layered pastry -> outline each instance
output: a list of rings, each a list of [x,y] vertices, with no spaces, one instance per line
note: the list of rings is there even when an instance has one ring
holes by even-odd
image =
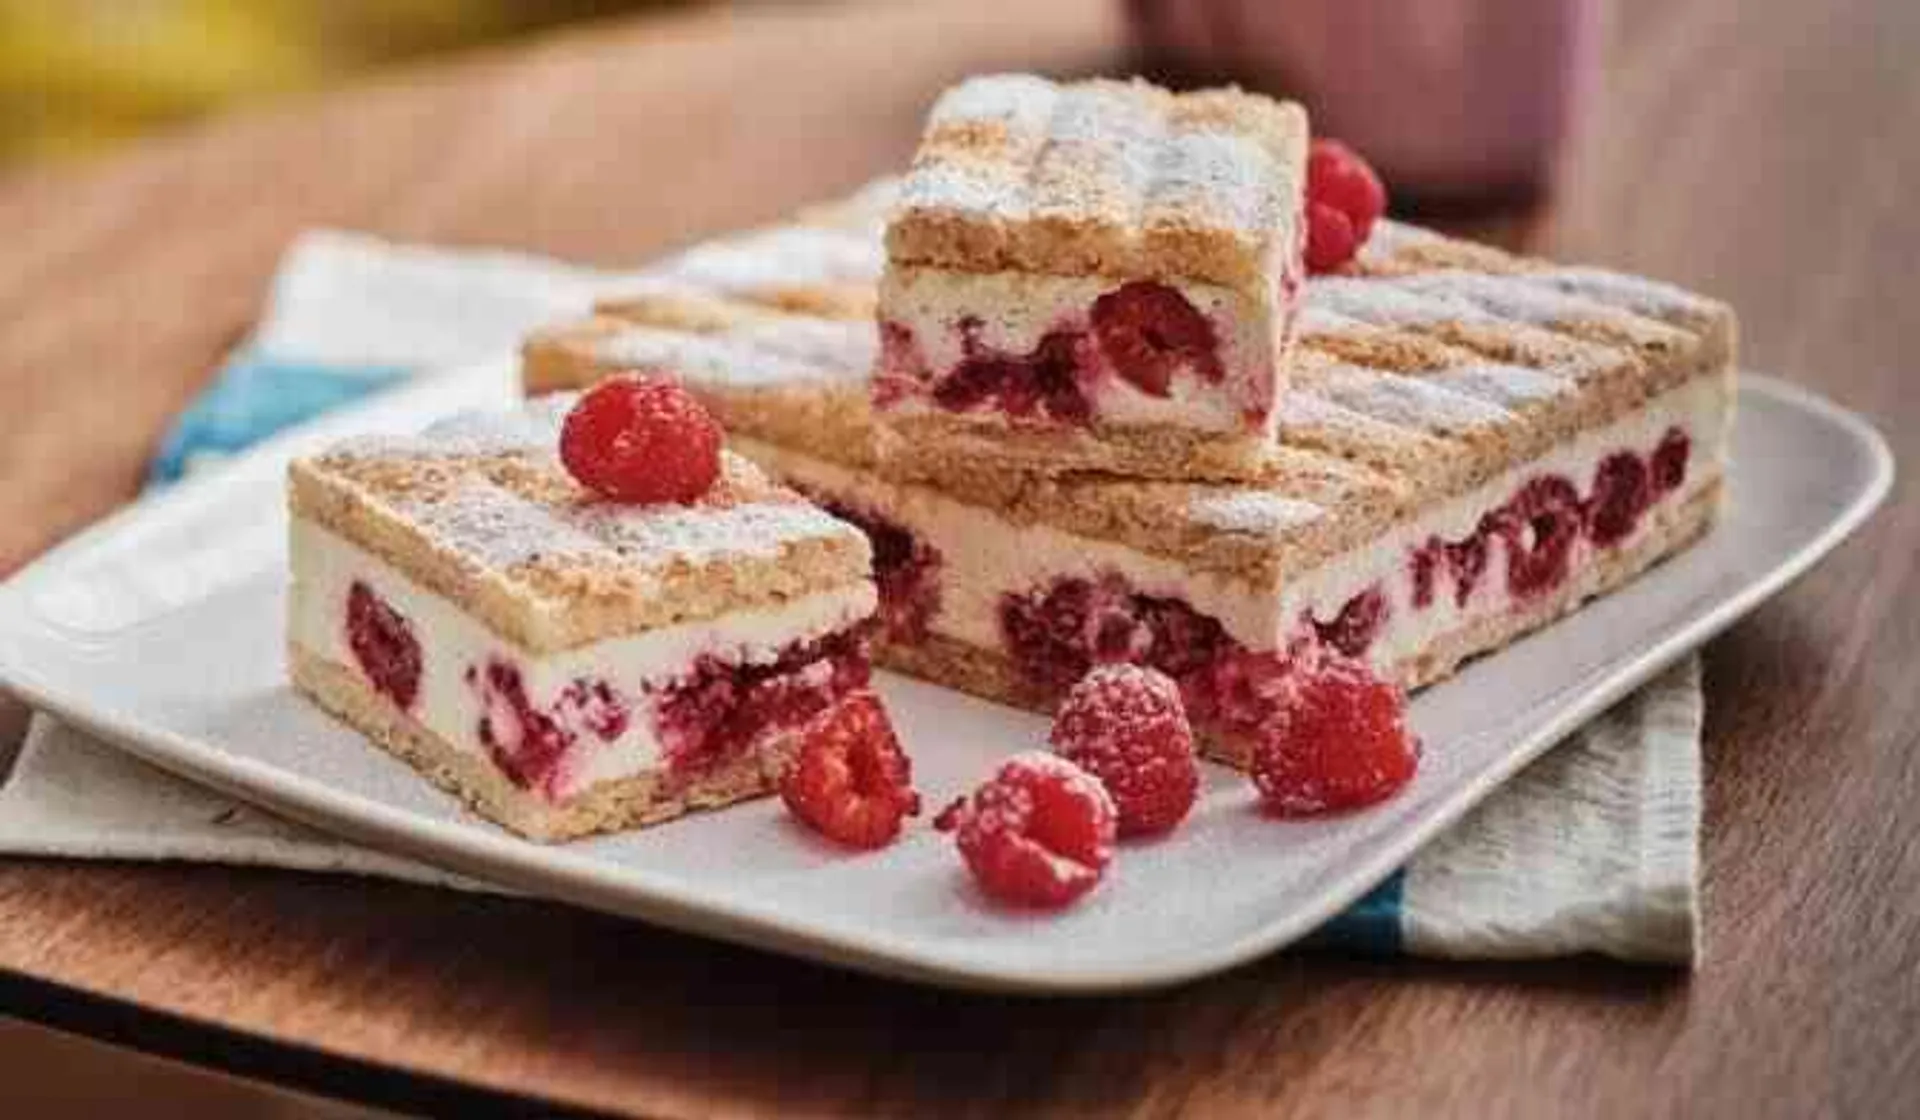
[[[721,456],[718,481],[695,503],[640,505],[598,499],[564,470],[555,451],[565,396],[502,415],[461,417],[416,437],[364,439],[294,463],[290,471],[291,563],[287,656],[296,688],[492,820],[531,839],[553,840],[646,824],[773,790],[790,730],[867,682],[868,662],[863,630],[877,603],[867,539],[730,452]]]
[[[882,238],[886,215],[897,196],[898,180],[888,177],[874,180],[846,198],[804,210],[791,221],[726,236],[678,252],[629,277],[611,283],[599,294],[598,305],[609,314],[617,314],[630,302],[691,288],[773,308],[823,317],[873,322],[876,287],[885,265]]]
[[[1240,690],[1258,686],[1262,652],[1339,651],[1412,688],[1427,683],[1610,590],[1701,536],[1719,506],[1733,391],[1734,319],[1726,305],[1652,280],[1520,257],[1387,222],[1345,274],[1309,280],[1285,393],[1276,404],[1277,443],[1263,452],[1256,482],[1194,483],[982,470],[949,471],[938,486],[892,476],[876,456],[862,370],[873,341],[842,325],[691,291],[632,305],[625,319],[610,316],[537,335],[525,349],[529,392],[576,386],[631,365],[680,376],[730,430],[740,451],[870,534],[881,598],[878,657],[889,666],[1014,705],[1045,709],[1093,663],[1123,660],[1151,663],[1176,678],[1215,755],[1243,760],[1231,719]]]
[[[1027,74],[970,78],[938,98],[886,229],[886,267],[877,298],[882,349],[872,389],[891,474],[938,478],[960,463],[1056,474],[1087,469],[1158,478],[1253,477],[1273,433],[1293,312],[1302,276],[1302,215],[1308,128],[1300,107],[1228,88],[1176,95],[1138,81],[1059,85]]]

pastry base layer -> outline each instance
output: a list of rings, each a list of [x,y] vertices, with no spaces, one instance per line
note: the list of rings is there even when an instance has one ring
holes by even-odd
[[[780,751],[788,737],[778,736],[691,779],[671,778],[664,767],[594,784],[562,804],[552,804],[515,786],[483,756],[462,752],[402,712],[368,686],[361,674],[292,644],[287,652],[292,683],[321,707],[470,807],[474,812],[530,840],[553,842],[660,823],[691,811],[716,808],[773,791],[786,762]]]
[[[1274,444],[1267,433],[1236,435],[1169,424],[1103,424],[1084,429],[1020,430],[937,413],[887,417],[876,426],[874,449],[880,473],[897,480],[933,482],[961,494],[993,489],[1010,474],[1059,475],[1080,472],[1104,473],[1126,478],[1197,482],[1227,482],[1259,479],[1268,466],[1266,454]]]
[[[1450,676],[1467,660],[1496,650],[1575,611],[1587,602],[1623,586],[1658,562],[1690,546],[1713,525],[1721,505],[1722,485],[1716,478],[1683,502],[1648,513],[1652,521],[1629,546],[1598,554],[1556,588],[1519,609],[1475,621],[1436,638],[1417,653],[1387,666],[1387,674],[1411,691]],[[1057,695],[1027,678],[1010,659],[997,652],[932,634],[908,646],[883,639],[875,643],[876,664],[984,698],[1044,714],[1050,712]],[[1248,762],[1246,745],[1204,737],[1202,752],[1217,760],[1243,769]]]

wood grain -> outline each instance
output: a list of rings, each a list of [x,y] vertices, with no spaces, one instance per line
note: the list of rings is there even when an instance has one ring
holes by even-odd
[[[1518,965],[1377,962],[1292,953],[1165,994],[1072,1003],[961,997],[837,973],[551,905],[265,871],[16,863],[0,864],[0,967],[285,1042],[520,1093],[644,1114],[1877,1116],[1920,1115],[1920,730],[1920,502],[1904,484],[1863,537],[1709,648],[1706,959],[1692,977],[1584,960]],[[0,187],[0,416],[0,571],[127,497],[157,431],[252,317],[277,252],[298,228],[326,222],[434,241],[509,245],[618,262],[842,188],[900,159],[926,96],[959,72],[1018,65],[1073,71],[1118,65],[1121,34],[1109,4],[943,0],[910,8],[702,15],[611,29],[223,122],[79,172],[29,176]],[[1749,365],[1784,372],[1878,418],[1903,459],[1920,456],[1920,395],[1906,369],[1920,332],[1904,305],[1920,254],[1920,219],[1907,197],[1920,165],[1920,7],[1895,0],[1630,0],[1616,7],[1605,90],[1576,137],[1542,236],[1554,253],[1646,270],[1729,297],[1744,311]]]

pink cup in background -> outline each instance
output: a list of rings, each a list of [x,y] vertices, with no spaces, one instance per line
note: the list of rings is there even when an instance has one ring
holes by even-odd
[[[1596,75],[1601,35],[1600,0],[1128,0],[1134,33],[1147,56],[1172,63],[1183,77],[1240,83],[1302,99],[1312,111],[1314,134],[1341,137],[1355,146],[1397,186],[1420,195],[1463,199],[1534,192],[1545,186],[1574,114]]]

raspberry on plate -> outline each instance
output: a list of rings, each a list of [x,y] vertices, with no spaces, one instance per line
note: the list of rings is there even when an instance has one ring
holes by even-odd
[[[911,762],[902,750],[883,705],[874,693],[864,690],[852,694],[802,728],[800,750],[783,775],[780,787],[781,798],[799,820],[831,839],[854,848],[877,849],[897,839],[905,818],[919,814],[920,798],[911,786]]]
[[[1419,744],[1404,723],[1404,696],[1399,688],[1373,675],[1362,663],[1330,654],[1321,664],[1302,674],[1289,702],[1279,708],[1255,737],[1250,773],[1264,803],[1278,815],[1294,817],[1351,809],[1378,802],[1400,790],[1413,776],[1419,760]]]
[[[994,899],[1010,905],[1038,908],[1060,908],[1083,896],[1099,882],[1112,858],[1117,816],[1112,800],[1100,782],[1070,761],[1043,751],[1029,751],[1006,760],[991,779],[941,812],[934,824],[939,830],[955,832],[957,848],[982,890]]]
[[[585,393],[566,416],[560,435],[560,456],[569,473],[582,484],[608,498],[626,503],[691,503],[707,492],[719,476],[722,431],[703,406],[674,381],[628,374],[612,377]]]
[[[1385,213],[1387,198],[1383,184],[1369,164],[1349,146],[1337,140],[1323,138],[1312,141],[1307,164],[1308,267],[1313,272],[1327,272],[1350,260],[1371,234],[1374,223]]]
[[[1170,831],[1187,816],[1197,797],[1199,774],[1192,733],[1178,687],[1172,679],[1154,669],[1123,663],[1096,666],[1071,689],[1055,716],[1050,740],[1058,754],[1085,769],[1101,782],[1115,803],[1119,836],[1151,835]]]

